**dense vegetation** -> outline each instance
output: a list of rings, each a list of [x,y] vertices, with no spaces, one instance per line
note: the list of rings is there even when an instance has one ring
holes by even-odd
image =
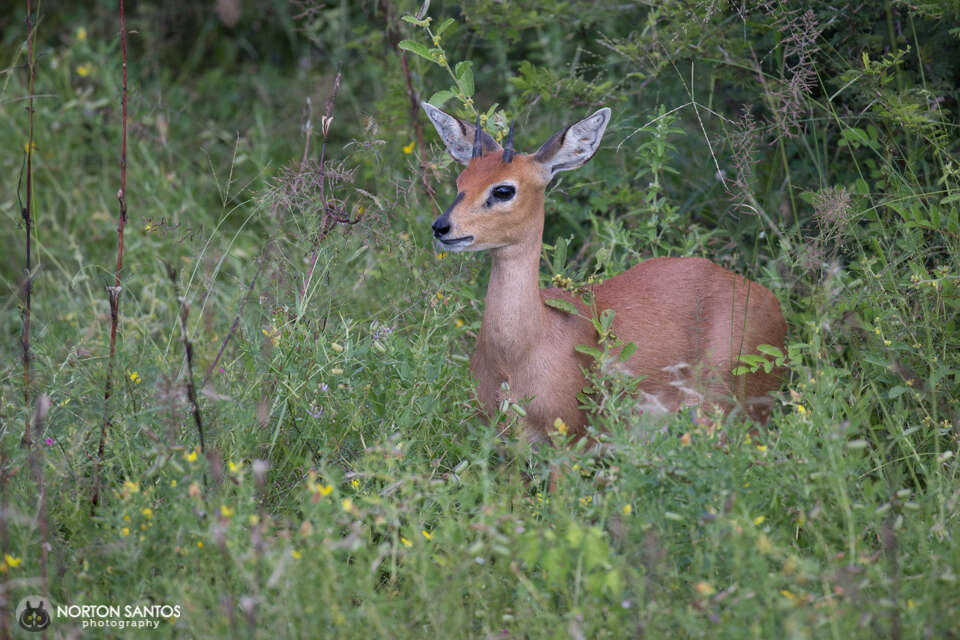
[[[119,9],[109,2],[43,4],[27,26],[25,6],[5,6],[0,87],[2,283],[0,387],[0,469],[3,630],[14,631],[13,611],[24,594],[45,593],[57,604],[181,604],[182,616],[162,620],[158,631],[168,637],[685,637],[744,638],[957,637],[960,563],[960,403],[960,10],[952,0],[857,2],[596,2],[580,0],[434,2],[430,7],[404,1],[217,3],[139,3],[127,9],[128,102],[125,230],[115,358],[110,358],[111,311],[106,287],[115,285],[122,89]],[[436,254],[428,225],[455,195],[456,166],[415,103],[426,98],[501,135],[516,117],[518,148],[532,151],[555,130],[603,105],[615,112],[600,152],[582,170],[561,175],[548,192],[543,283],[611,276],[652,255],[700,255],[750,276],[777,293],[788,321],[788,378],[770,424],[762,428],[731,418],[715,429],[692,424],[687,414],[654,419],[633,412],[628,381],[594,371],[595,428],[614,445],[604,458],[573,446],[534,451],[515,438],[512,407],[489,426],[476,416],[467,369],[485,292],[486,256]],[[564,462],[569,470],[554,493],[545,489],[549,466]],[[80,622],[54,619],[54,634],[65,637]],[[29,304],[24,267],[31,246]]]

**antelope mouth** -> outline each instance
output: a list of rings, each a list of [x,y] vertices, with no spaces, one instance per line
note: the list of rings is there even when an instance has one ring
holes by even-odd
[[[438,245],[447,250],[456,251],[460,251],[466,248],[474,242],[474,235],[462,236],[464,237],[444,239],[437,238],[436,241]]]

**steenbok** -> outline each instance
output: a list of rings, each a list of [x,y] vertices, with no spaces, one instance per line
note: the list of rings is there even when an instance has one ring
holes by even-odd
[[[737,405],[754,420],[765,422],[781,379],[776,370],[732,375],[741,355],[758,353],[758,345],[771,345],[783,351],[786,326],[779,302],[768,289],[700,257],[647,259],[622,273],[592,287],[592,308],[566,290],[538,288],[546,186],[558,172],[579,168],[595,154],[611,116],[610,108],[602,109],[554,134],[533,155],[514,152],[512,125],[503,148],[482,129],[425,103],[421,104],[453,158],[467,166],[457,179],[458,195],[432,226],[435,242],[446,251],[490,251],[492,266],[481,326],[470,367],[484,412],[493,417],[504,399],[524,405],[523,432],[531,442],[548,442],[559,417],[574,436],[586,436],[587,417],[576,399],[586,382],[581,369],[593,365],[593,358],[575,349],[579,345],[597,346],[597,332],[591,319],[609,308],[615,312],[612,329],[617,338],[637,347],[621,366],[642,379],[639,384],[638,409],[665,412],[692,406],[727,411]],[[565,299],[578,307],[578,315],[545,304],[550,298]]]

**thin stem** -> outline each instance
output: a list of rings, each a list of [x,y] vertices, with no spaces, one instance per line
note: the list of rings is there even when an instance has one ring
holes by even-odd
[[[112,394],[113,372],[115,365],[116,338],[119,319],[119,307],[122,288],[122,273],[125,225],[127,221],[126,188],[127,118],[127,47],[125,23],[124,1],[120,0],[120,27],[122,70],[122,125],[120,171],[120,188],[117,194],[120,211],[117,230],[118,235],[117,256],[114,285],[107,288],[110,307],[111,323],[109,357],[104,394],[104,414],[97,453],[94,487],[91,499],[91,516],[99,503],[102,469],[107,431],[111,427],[110,402]]]
[[[22,359],[24,382],[23,386],[25,417],[24,445],[30,447],[32,443],[30,424],[30,387],[31,383],[30,372],[31,358],[29,337],[30,332],[32,301],[32,258],[31,254],[32,216],[32,159],[34,143],[34,110],[33,106],[35,71],[34,49],[35,29],[32,18],[32,8],[30,0],[27,0],[26,6],[27,12],[26,22],[28,39],[28,141],[26,147],[26,192],[25,203],[20,207],[25,229],[25,268],[23,288],[24,305],[22,313]]]
[[[304,298],[312,278],[319,257],[320,245],[325,235],[324,229],[328,212],[328,206],[325,191],[325,178],[324,173],[325,153],[329,130],[333,120],[334,104],[340,89],[342,76],[338,68],[332,93],[326,104],[324,117],[322,123],[322,139],[319,166],[319,185],[321,204],[321,210],[320,215],[321,219],[320,226],[314,244],[314,250],[309,270],[300,292],[300,299]],[[306,148],[299,172],[302,174],[306,157]]]
[[[187,321],[189,312],[189,303],[181,296],[177,282],[177,273],[170,264],[166,263],[167,272],[173,286],[175,296],[180,304],[179,323],[182,343],[184,348],[187,373],[186,387],[191,410],[198,433],[201,452],[206,452],[203,426],[194,382],[193,367],[193,346],[188,337]]]

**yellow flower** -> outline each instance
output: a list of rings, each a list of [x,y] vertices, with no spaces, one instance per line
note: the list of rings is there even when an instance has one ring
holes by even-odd
[[[79,65],[75,68],[75,72],[81,77],[87,77],[93,73],[94,69],[93,65],[89,63],[86,63]]]
[[[203,542],[198,540],[196,544],[197,547],[199,548],[203,548]]]
[[[230,471],[234,473],[238,472],[242,468],[243,464],[242,462],[238,464],[233,462],[234,461],[228,461],[228,466]]]
[[[315,493],[321,496],[326,496],[331,493],[333,488],[332,485],[323,485],[314,483],[311,487],[311,490]]]
[[[295,550],[291,550],[290,554],[293,559],[299,560],[301,557],[301,552],[298,551],[294,549]]]
[[[415,141],[411,141],[410,143],[402,148],[402,150],[404,154],[411,154],[415,146]]]
[[[465,324],[463,320],[458,318],[454,321],[456,327],[458,328],[462,328]]]
[[[257,514],[253,514],[249,516],[249,520],[250,524],[255,526],[260,523],[259,522],[260,520],[258,515]]]
[[[4,554],[4,561],[9,567],[14,568],[20,565],[22,561],[22,558],[14,557],[8,554]]]
[[[127,527],[123,527],[121,531],[121,535],[124,537],[129,536],[131,530]]]
[[[36,151],[36,144],[37,143],[28,141],[24,143],[24,153],[28,153],[32,151]]]
[[[261,330],[263,335],[269,340],[272,346],[276,346],[279,342],[280,336],[280,331],[273,325],[271,325],[270,330],[264,329]]]
[[[138,384],[142,382],[142,378],[141,377],[137,371],[134,371],[129,373],[129,378],[134,384]]]
[[[127,479],[124,483],[124,488],[127,492],[132,493],[138,493],[140,489],[138,483]]]
[[[568,427],[561,417],[557,417],[554,422],[553,425],[557,432],[563,435],[567,433]]]
[[[85,41],[87,38],[87,31],[85,27],[80,27],[75,31],[75,36],[78,41]]]
[[[435,253],[435,259],[438,260],[442,260],[447,256],[447,252],[438,252],[440,253]]]
[[[346,498],[341,501],[341,506],[343,510],[349,513],[355,509],[353,502],[350,498]]]
[[[351,481],[351,485],[354,489],[358,489],[360,486],[360,480],[355,478]]]
[[[761,515],[754,518],[753,523],[754,525],[758,526],[762,524],[765,520],[765,516]]]
[[[632,505],[628,503],[628,504],[624,505],[623,510],[622,508],[623,513],[625,516],[629,516],[632,512]]]
[[[195,449],[187,453],[186,451],[183,455],[183,459],[189,462],[194,462],[197,458],[197,450]]]
[[[400,540],[403,545],[407,547],[412,547],[412,542],[405,538],[406,537],[401,537]]]
[[[701,595],[705,596],[709,596],[715,593],[715,589],[709,582],[703,581],[699,581],[694,585],[694,589]]]
[[[147,507],[147,508],[142,509],[141,513],[148,520],[152,518],[153,513],[151,508]]]
[[[177,481],[176,479],[172,479],[170,483],[170,487],[174,489],[177,485]]]
[[[889,346],[892,344],[890,340],[888,339],[884,339],[884,341],[883,341],[885,346]]]
[[[781,589],[781,594],[787,599],[792,601],[796,599],[796,595],[789,591],[790,590],[783,589],[782,591]]]
[[[760,444],[762,445],[756,445],[756,449],[761,452],[765,452],[767,449],[767,447],[768,446]]]
[[[433,536],[433,534],[424,529],[421,532],[424,538],[428,539],[426,540],[431,540]]]
[[[234,516],[235,510],[227,506],[222,504],[220,508],[220,512],[223,517],[228,518]]]
[[[807,411],[804,405],[800,404],[799,403],[796,407],[797,411],[800,415],[804,415],[808,412]]]

